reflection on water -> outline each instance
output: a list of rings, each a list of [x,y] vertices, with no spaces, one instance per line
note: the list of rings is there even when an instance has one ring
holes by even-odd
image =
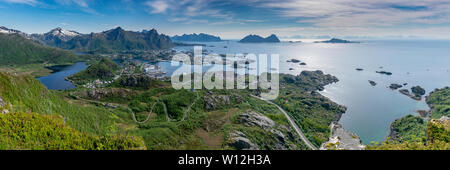
[[[51,74],[47,76],[36,78],[49,89],[54,90],[66,90],[70,89],[75,88],[74,84],[64,79],[67,77],[85,69],[88,67],[85,63],[86,62],[78,62],[71,66],[68,66],[64,68],[57,72]]]

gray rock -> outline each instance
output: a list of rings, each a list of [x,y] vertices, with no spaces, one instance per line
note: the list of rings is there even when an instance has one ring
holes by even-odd
[[[237,95],[228,95],[216,94],[210,91],[205,95],[203,96],[204,102],[204,106],[206,110],[214,110],[222,108],[225,106],[231,105],[234,102],[240,102],[242,99],[242,97]]]
[[[388,87],[391,88],[389,89],[396,90],[403,87],[402,85],[398,84],[392,84]]]
[[[4,108],[2,107],[6,106],[6,103],[0,95],[0,108]]]
[[[254,111],[248,111],[245,113],[243,113],[239,115],[238,121],[246,125],[251,126],[257,126],[263,129],[267,130],[274,127],[275,126],[275,122],[269,118],[262,114]]]
[[[5,102],[1,96],[0,97],[0,112],[1,114],[5,114],[9,113],[8,107],[9,109],[10,105],[10,103],[9,105],[6,101]]]
[[[239,131],[234,131],[236,132],[230,133],[229,137],[231,142],[229,142],[229,145],[236,148],[236,149],[241,150],[259,150],[259,147],[255,144],[250,141],[246,136],[246,135]]]

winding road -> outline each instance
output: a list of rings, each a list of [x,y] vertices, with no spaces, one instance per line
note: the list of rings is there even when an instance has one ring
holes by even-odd
[[[297,125],[295,122],[289,115],[286,111],[276,104],[268,100],[261,97],[256,96],[252,95],[249,96],[251,96],[258,99],[262,100],[272,105],[275,105],[287,118],[292,127],[294,127],[295,130],[298,134],[302,140],[303,141],[304,141],[307,146],[313,150],[318,150],[318,148],[313,145],[306,137],[299,127]]]

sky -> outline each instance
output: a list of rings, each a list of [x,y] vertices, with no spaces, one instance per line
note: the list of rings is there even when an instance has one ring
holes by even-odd
[[[249,34],[258,34],[264,36],[275,34],[283,38],[312,38],[326,35],[334,37],[374,38],[419,38],[450,39],[450,0],[227,0],[88,0],[0,0],[0,26],[18,30],[29,33],[43,33],[57,27],[83,33],[100,32],[119,26],[127,30],[138,31],[155,28],[158,32],[173,36],[188,33],[206,33],[220,36],[224,39],[239,39]]]

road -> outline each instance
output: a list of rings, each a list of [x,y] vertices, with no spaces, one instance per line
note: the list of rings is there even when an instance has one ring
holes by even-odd
[[[295,122],[286,111],[276,104],[268,100],[257,96],[251,95],[249,96],[251,96],[267,102],[268,103],[276,106],[287,118],[292,127],[294,127],[295,130],[302,140],[307,146],[313,150],[318,150],[318,148],[313,145],[306,137],[299,127],[297,125]]]

